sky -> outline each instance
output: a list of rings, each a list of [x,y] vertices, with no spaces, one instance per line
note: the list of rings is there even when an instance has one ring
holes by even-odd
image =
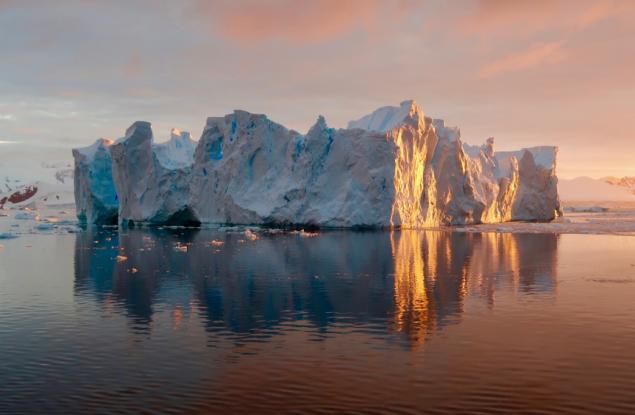
[[[635,1],[555,0],[450,0],[184,0],[180,1],[132,0],[0,0],[0,153],[18,145],[47,149],[89,145],[100,137],[119,138],[134,120],[151,121],[157,142],[167,139],[172,126],[191,131],[198,138],[208,116],[220,116],[237,109],[266,114],[273,120],[304,133],[322,113],[330,126],[339,127],[380,107],[415,98],[426,114],[460,127],[463,141],[477,145],[494,135],[498,150],[554,144],[560,148],[558,172],[561,178],[635,175],[635,135],[631,126],[635,119]]]

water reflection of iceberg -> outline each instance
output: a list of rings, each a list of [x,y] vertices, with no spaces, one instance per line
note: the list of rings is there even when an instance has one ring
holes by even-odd
[[[328,232],[307,239],[294,233],[263,236],[256,241],[246,241],[242,234],[207,231],[129,230],[121,233],[106,231],[88,231],[77,234],[75,253],[75,292],[78,300],[94,302],[127,316],[136,329],[148,330],[159,312],[168,311],[175,327],[196,314],[210,335],[233,336],[248,342],[252,337],[260,340],[281,333],[283,325],[300,324],[319,338],[335,331],[358,330],[403,333],[409,344],[421,344],[432,328],[440,328],[460,318],[467,296],[493,306],[497,291],[512,293],[551,293],[555,291],[557,242],[556,235],[471,234],[426,231],[378,232]],[[223,242],[212,245],[211,240]]]
[[[405,333],[414,345],[425,341],[427,333],[436,327],[451,323],[461,316],[466,297],[483,298],[491,308],[494,304],[496,291],[500,290],[524,293],[554,293],[556,286],[557,234],[525,234],[426,232],[405,230],[391,235],[392,250],[394,257],[394,293],[395,303],[394,326],[397,331]]]

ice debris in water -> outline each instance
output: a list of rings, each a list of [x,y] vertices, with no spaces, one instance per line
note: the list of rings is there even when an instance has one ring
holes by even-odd
[[[247,229],[244,231],[244,235],[248,240],[253,241],[254,241],[258,239],[258,237],[254,232],[249,229]]]
[[[174,249],[175,251],[180,252],[188,252],[188,246],[179,242],[180,243],[175,244]]]

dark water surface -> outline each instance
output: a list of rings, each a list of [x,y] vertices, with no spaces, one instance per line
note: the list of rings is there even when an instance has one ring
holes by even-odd
[[[237,232],[93,231],[61,236],[37,235],[4,241],[0,254],[0,413],[107,413],[116,412],[193,413],[380,412],[403,413],[635,413],[635,238],[619,236],[421,232],[374,233],[328,232],[311,238],[295,234],[264,235],[252,242]]]

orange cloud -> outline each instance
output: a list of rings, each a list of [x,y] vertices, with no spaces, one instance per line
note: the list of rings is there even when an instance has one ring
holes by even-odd
[[[562,60],[564,56],[562,49],[562,42],[551,42],[542,44],[535,45],[524,51],[510,54],[502,58],[489,63],[483,66],[479,72],[481,77],[487,78],[506,73],[523,70],[540,66],[546,64],[556,63]]]
[[[292,42],[319,42],[329,40],[361,28],[368,31],[378,24],[384,25],[402,17],[409,9],[418,3],[413,0],[395,0],[389,1],[369,0],[239,0],[213,2],[198,0],[195,9],[199,16],[212,18],[212,28],[223,37],[233,39],[243,43],[248,43],[276,39]]]

